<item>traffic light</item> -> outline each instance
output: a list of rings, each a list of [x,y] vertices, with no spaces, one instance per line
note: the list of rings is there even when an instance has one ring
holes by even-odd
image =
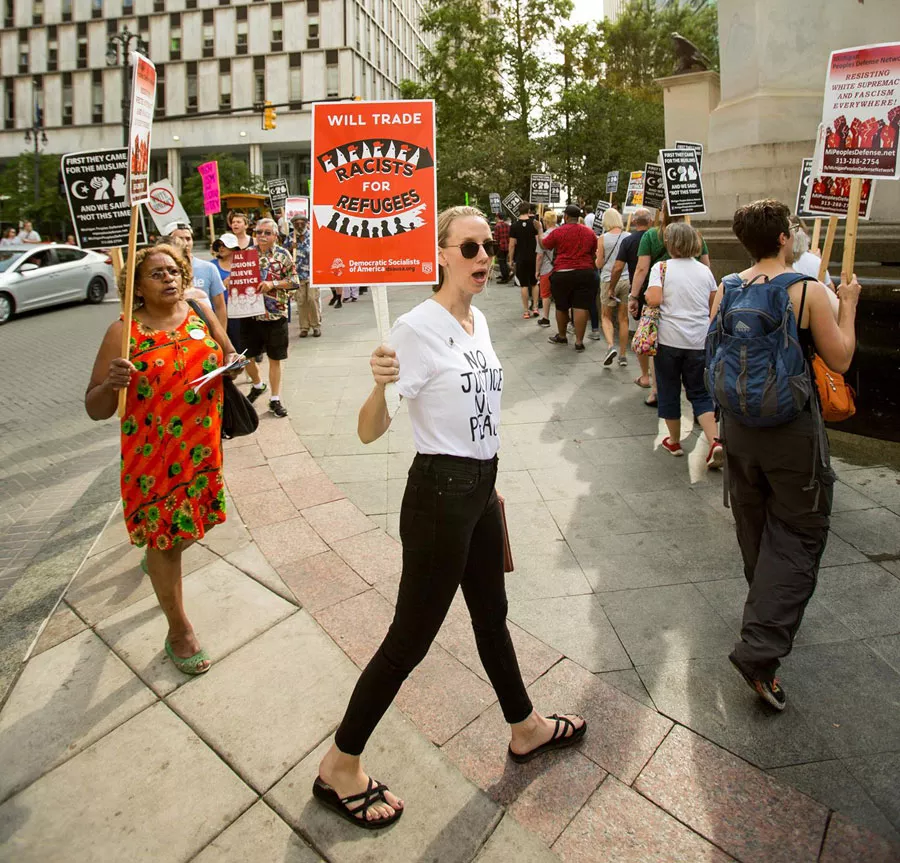
[[[276,122],[277,118],[276,109],[269,100],[264,103],[263,122],[263,129],[268,130],[275,129],[277,124]]]

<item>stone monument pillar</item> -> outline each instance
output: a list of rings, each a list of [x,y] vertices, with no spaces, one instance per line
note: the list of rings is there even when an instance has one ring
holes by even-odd
[[[718,21],[720,48],[721,101],[709,117],[708,144],[702,165],[709,220],[730,219],[737,206],[762,197],[776,197],[793,206],[796,196],[801,158],[812,156],[817,126],[821,119],[826,69],[831,50],[895,40],[900,32],[900,2],[896,0],[816,0],[718,0]],[[872,220],[900,222],[900,181],[879,183],[875,196]],[[669,104],[666,100],[667,144],[669,128]]]
[[[681,74],[655,80],[663,87],[665,111],[665,143],[667,148],[672,148],[676,140],[689,141],[703,144],[705,153],[708,149],[710,116],[720,102],[720,77],[715,71],[701,71]]]

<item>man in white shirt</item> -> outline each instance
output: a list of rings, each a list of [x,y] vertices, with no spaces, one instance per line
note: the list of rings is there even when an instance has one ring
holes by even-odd
[[[193,234],[190,224],[176,222],[167,226],[166,240],[184,248],[192,266],[193,276],[193,288],[199,292],[196,299],[207,303],[213,310],[223,327],[227,327],[227,310],[225,300],[225,288],[217,268],[212,263],[193,256]]]
[[[40,234],[33,229],[32,221],[27,220],[23,223],[23,227],[17,236],[16,241],[21,244],[40,244],[42,241]]]

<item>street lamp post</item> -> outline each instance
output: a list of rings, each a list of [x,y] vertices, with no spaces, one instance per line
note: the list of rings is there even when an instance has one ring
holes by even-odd
[[[147,53],[149,46],[142,39],[139,34],[132,33],[125,26],[120,32],[110,36],[107,44],[106,65],[112,67],[120,64],[120,56],[123,74],[122,89],[123,96],[122,105],[123,146],[128,147],[129,143],[129,127],[130,93],[129,56],[132,42],[136,42],[134,49],[143,54]]]
[[[39,205],[40,187],[40,156],[41,148],[47,145],[48,139],[43,129],[43,111],[37,104],[35,108],[32,127],[25,130],[25,140],[29,143],[33,142],[34,147],[33,178],[34,204]]]

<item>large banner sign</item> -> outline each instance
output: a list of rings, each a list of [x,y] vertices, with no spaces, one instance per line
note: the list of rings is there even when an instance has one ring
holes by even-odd
[[[311,283],[318,287],[360,284],[431,285],[437,281],[437,211],[434,102],[430,100],[369,101],[313,104],[312,180]]]
[[[78,245],[85,249],[110,248],[127,245],[130,221],[130,212],[126,192],[127,187],[128,149],[124,148],[101,151],[86,151],[67,154],[61,157],[61,172]]]
[[[683,215],[700,215],[706,211],[698,158],[695,149],[681,148],[679,149],[664,149],[659,151],[663,172],[669,214],[674,216]]]
[[[251,247],[244,250],[235,250],[232,255],[228,289],[229,293],[228,318],[252,317],[265,314],[266,310],[264,296],[258,289],[262,280],[258,252],[257,248]]]
[[[133,70],[128,161],[128,174],[127,183],[129,202],[131,206],[146,202],[149,196],[149,175],[151,130],[155,107],[157,75],[155,65],[146,57],[136,52],[131,53]]]

